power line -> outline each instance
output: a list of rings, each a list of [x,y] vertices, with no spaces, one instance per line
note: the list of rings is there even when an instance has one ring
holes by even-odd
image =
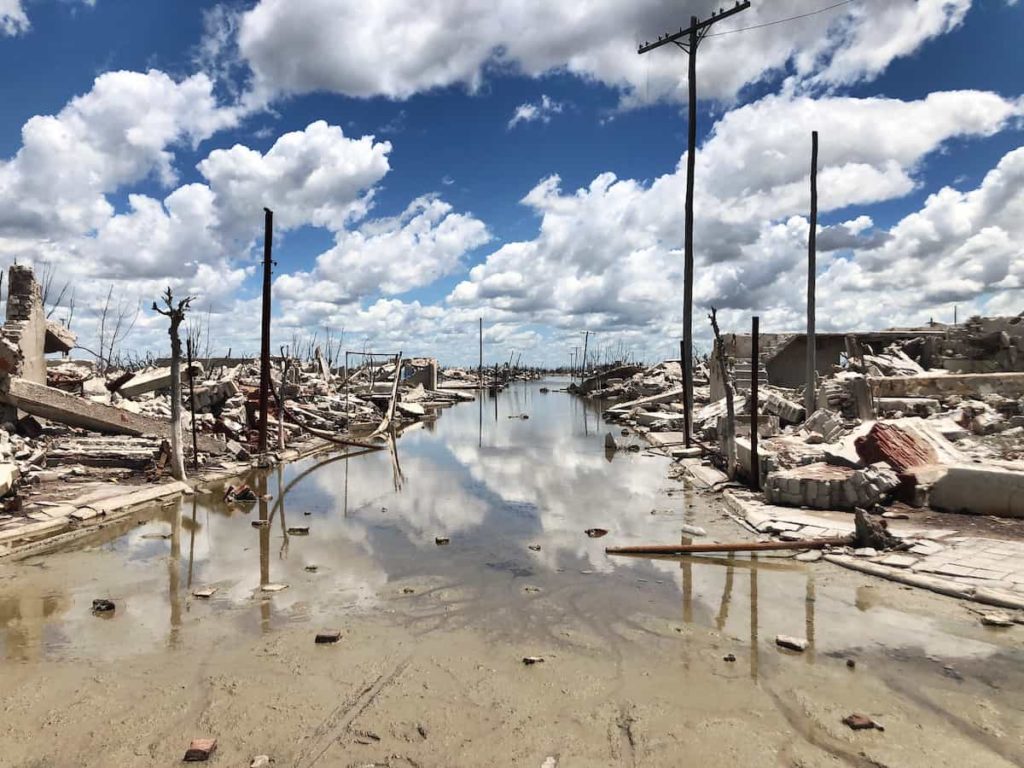
[[[754,30],[808,17],[814,16],[857,1],[858,0],[844,0],[820,9],[802,14],[776,20],[769,22],[717,33],[707,33],[705,37],[723,36],[745,31]]]

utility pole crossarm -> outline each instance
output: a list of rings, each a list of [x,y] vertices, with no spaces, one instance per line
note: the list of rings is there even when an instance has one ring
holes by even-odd
[[[646,42],[638,48],[638,54],[643,54],[669,43],[677,43],[680,39],[688,38],[692,32],[701,32],[717,22],[744,10],[750,6],[749,0],[742,2],[737,2],[731,9],[712,14],[708,19],[694,23],[690,27],[662,36],[654,43]]]

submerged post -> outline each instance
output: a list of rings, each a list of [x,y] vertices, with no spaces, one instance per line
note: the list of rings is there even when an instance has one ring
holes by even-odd
[[[264,454],[268,448],[268,418],[269,396],[271,384],[270,359],[271,301],[271,283],[273,212],[268,208],[264,208],[265,214],[264,259],[261,330],[260,386],[259,399],[258,451]]]
[[[752,486],[759,491],[760,487],[758,441],[759,403],[759,316],[753,316],[751,334],[752,345],[751,358],[751,433],[750,437],[751,471]]]
[[[817,185],[818,131],[812,131],[812,153],[810,183],[810,216],[808,240],[807,314],[807,362],[805,396],[805,410],[808,417],[815,409],[816,346],[815,325],[816,246],[817,208]]]

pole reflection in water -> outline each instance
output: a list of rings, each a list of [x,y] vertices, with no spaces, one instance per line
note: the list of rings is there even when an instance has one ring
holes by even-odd
[[[757,558],[756,554],[752,554],[751,559],[749,595],[750,613],[750,677],[756,680],[758,676],[758,603],[757,599],[758,587],[758,577]]]
[[[816,605],[815,586],[813,571],[808,569],[806,582],[805,605],[805,631],[808,642],[808,647],[805,657],[808,663],[813,662],[815,655],[815,609]]]
[[[716,629],[722,632],[727,622],[731,599],[735,566],[735,558],[734,554],[730,553],[727,558],[726,573],[720,605],[719,612],[716,618]]]
[[[195,541],[197,529],[197,515],[198,505],[197,494],[193,493],[192,497],[192,508],[190,538],[189,555],[187,585],[187,589],[191,590],[193,581],[193,576]]]
[[[181,503],[174,505],[171,512],[171,545],[168,560],[168,581],[170,616],[170,626],[168,640],[169,647],[174,648],[178,646],[181,621],[180,575],[181,563],[181,530],[182,516]]]
[[[279,553],[279,559],[283,560],[287,558],[289,543],[289,538],[286,520],[285,503],[285,492],[282,475],[283,471],[282,464],[277,464],[277,490],[278,500],[274,510],[280,509],[280,517],[282,536],[282,544]]]
[[[269,506],[266,498],[266,476],[259,472],[256,480],[258,500],[259,519],[262,523],[259,529],[260,587],[264,587],[270,583],[269,553],[270,549],[270,523]],[[271,625],[272,601],[264,598],[260,600],[261,630],[265,633],[270,631]]]

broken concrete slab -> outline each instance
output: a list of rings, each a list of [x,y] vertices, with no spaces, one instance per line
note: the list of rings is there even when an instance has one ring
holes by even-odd
[[[945,471],[931,486],[928,497],[929,503],[933,508],[945,511],[1005,517],[1024,517],[1024,471],[993,465],[962,464],[945,467]]]
[[[77,343],[77,335],[72,331],[59,322],[47,319],[43,350],[44,354],[61,353],[69,353],[73,350]]]
[[[121,395],[125,397],[135,397],[150,392],[163,389],[171,389],[171,370],[167,367],[137,373],[120,386],[117,391]],[[195,377],[201,377],[203,373],[202,365],[195,361],[191,366]],[[182,382],[188,384],[188,365],[182,366],[180,377]]]
[[[912,376],[899,376],[880,378],[873,378],[869,380],[874,397],[927,397],[940,398],[952,395],[976,397],[991,394],[997,394],[1015,399],[1024,396],[1024,373],[1016,372],[1002,373],[948,374],[929,373]]]
[[[170,422],[131,413],[123,409],[98,403],[49,387],[19,378],[10,379],[8,392],[0,392],[0,401],[20,409],[35,416],[71,426],[107,434],[119,434],[135,436],[153,435],[170,437]],[[224,449],[224,444],[206,435],[198,437],[200,451],[219,453]]]

